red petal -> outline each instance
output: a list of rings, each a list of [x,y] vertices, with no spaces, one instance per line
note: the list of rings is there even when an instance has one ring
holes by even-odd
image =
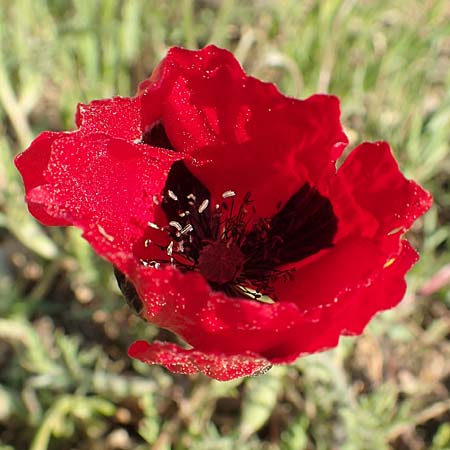
[[[291,362],[301,354],[306,354],[332,347],[337,344],[342,328],[333,327],[333,319],[329,317],[324,321],[320,319],[327,309],[337,308],[334,303],[302,313],[294,303],[265,304],[250,300],[234,300],[218,292],[212,292],[201,275],[192,273],[184,275],[173,269],[155,270],[142,267],[140,277],[135,284],[145,307],[144,315],[151,322],[168,329],[183,337],[196,350],[205,353],[232,355],[251,353],[275,363]]]
[[[320,95],[301,101],[284,96],[271,84],[246,76],[238,63],[228,51],[209,46],[199,52],[172,48],[151,82],[144,85],[145,92],[142,98],[144,126],[148,126],[157,120],[162,120],[169,139],[176,149],[191,154],[193,161],[188,168],[211,190],[213,202],[220,202],[222,192],[233,189],[238,195],[237,200],[250,191],[258,216],[269,217],[274,213],[278,204],[284,202],[308,180],[318,186],[334,169],[334,162],[348,142],[339,123],[339,102],[335,97]]]
[[[28,149],[16,157],[14,162],[17,168],[22,175],[26,193],[38,186],[46,183],[44,172],[47,168],[51,150],[52,143],[59,138],[68,136],[68,133],[62,133],[46,131],[42,133],[33,141]],[[60,218],[56,218],[46,213],[43,205],[38,203],[28,202],[29,212],[45,225],[64,226],[70,224],[65,220]]]
[[[219,67],[226,67],[237,77],[245,77],[243,70],[239,63],[235,58],[232,53],[226,50],[211,45],[199,50],[193,51],[178,47],[170,48],[165,58],[159,64],[148,79],[140,83],[138,91],[139,97],[154,88],[159,89],[161,86],[165,89],[170,89],[169,78],[178,77],[180,73],[195,77],[207,75]],[[142,106],[151,108],[149,104],[144,102]],[[147,116],[144,112],[143,119]],[[168,86],[162,86],[164,84]]]
[[[88,104],[78,104],[75,120],[80,132],[84,135],[98,133],[107,135],[112,138],[117,138],[126,140],[132,142],[141,138],[140,107],[140,98],[116,97],[109,99],[95,100]]]
[[[353,232],[370,237],[382,237],[395,230],[406,231],[417,218],[421,215],[431,206],[432,196],[413,181],[407,179],[402,175],[387,143],[379,142],[362,144],[352,151],[338,171],[337,175],[331,185],[330,192],[330,198],[339,221],[338,239]]]
[[[382,267],[386,260],[391,257],[392,253],[386,253],[385,249],[365,238],[354,236],[338,243],[332,248],[321,252],[294,265],[295,271],[293,275],[293,280],[281,280],[276,283],[275,288],[279,301],[296,303],[302,311],[307,311],[312,308],[330,304],[336,301],[343,292],[370,284],[371,280]],[[396,250],[398,254],[398,244]]]
[[[79,128],[78,132],[65,133],[45,132],[35,139],[27,150],[17,156],[15,160],[15,164],[22,175],[25,187],[26,193],[34,188],[47,183],[45,175],[49,160],[53,142],[59,139],[77,135],[88,135],[94,133],[104,133],[111,137],[115,137],[128,140],[140,139],[141,135],[140,126],[140,99],[115,97],[111,99],[96,100],[87,105],[79,104],[75,118],[76,124]],[[30,212],[45,225],[53,225],[62,226],[71,224],[65,220],[46,213],[42,204],[35,204],[29,200],[28,204]]]
[[[204,278],[198,273],[183,274],[170,267],[158,270],[142,267],[131,278],[145,306],[144,317],[151,322],[168,329],[180,335],[191,345],[202,352],[215,353],[236,354],[248,351],[262,355],[274,345],[282,340],[285,332],[291,328],[309,320],[304,319],[297,306],[289,303],[265,304],[256,301],[231,299],[221,292],[213,292]]]
[[[245,94],[241,93],[238,97],[242,107],[247,100],[249,105],[256,104],[255,110],[251,110],[245,129],[247,134],[246,140],[235,143],[229,141],[225,144],[201,148],[195,155],[196,159],[203,161],[211,159],[211,163],[196,167],[191,164],[191,170],[208,188],[212,194],[213,201],[220,202],[222,193],[226,190],[234,190],[237,194],[237,201],[250,191],[258,217],[270,217],[278,211],[277,207],[284,203],[307,182],[320,188],[324,181],[335,172],[335,159],[345,147],[346,139],[340,127],[339,118],[339,105],[336,97],[322,96],[314,96],[304,101],[288,99],[277,92],[277,98],[268,102],[263,100],[267,97],[267,85],[253,79],[249,79]],[[232,124],[234,128],[242,128],[235,120]],[[231,123],[233,115],[227,118]]]
[[[373,316],[378,312],[392,308],[398,304],[402,299],[406,289],[406,284],[404,278],[405,274],[418,260],[418,254],[405,239],[403,240],[400,254],[395,258],[390,259],[385,265],[384,269],[379,273],[379,277],[375,281],[368,289],[350,293],[347,298],[343,298],[343,301],[348,304],[348,309],[352,319],[351,321],[346,321],[344,328],[345,334],[360,334]]]
[[[37,187],[28,192],[28,202],[40,205],[49,216],[80,227],[84,232],[84,236],[99,254],[113,262],[123,272],[127,273],[131,270],[127,263],[135,264],[133,245],[144,233],[148,221],[153,220],[154,206],[151,195],[160,193],[164,186],[167,174],[173,161],[173,154],[145,145],[137,145],[99,135],[93,135],[83,138],[78,133],[54,141],[51,148],[51,154],[45,174],[46,184]]]
[[[129,352],[129,356],[137,359],[147,364],[161,364],[171,371],[177,373],[188,374],[192,374],[200,372],[212,378],[222,381],[226,381],[245,376],[262,374],[270,368],[271,364],[265,359],[250,353],[242,353],[234,355],[226,355],[218,353],[205,353],[194,350],[186,350],[174,344],[165,342],[154,342],[150,344],[144,341],[137,341],[131,345]]]
[[[141,268],[140,273],[134,280],[145,306],[147,319],[180,335],[198,351],[231,355],[249,352],[256,354],[274,363],[291,362],[300,355],[327,349],[336,345],[340,335],[350,332],[361,332],[358,327],[377,312],[392,306],[402,298],[404,284],[403,277],[413,260],[405,264],[386,262],[386,249],[376,252],[377,246],[362,238],[349,241],[323,256],[324,260],[306,265],[302,270],[302,281],[311,275],[310,284],[297,285],[299,298],[289,298],[296,303],[264,304],[250,300],[235,301],[218,292],[212,292],[201,274],[182,274],[171,268],[160,270]],[[382,300],[374,297],[380,293],[386,274],[392,274]],[[404,261],[403,248],[401,253],[394,261]],[[393,272],[396,267],[401,269]]]
[[[402,300],[406,287],[404,279],[405,274],[417,260],[417,254],[407,242],[403,240],[401,251],[397,257],[387,262],[382,270],[378,271],[372,278],[370,285],[357,288],[347,292],[343,292],[336,303],[322,305],[314,310],[310,311],[311,319],[316,313],[316,322],[299,328],[292,328],[281,345],[273,347],[270,354],[266,352],[265,356],[274,364],[290,362],[302,355],[325,350],[334,346],[338,343],[340,335],[360,334],[373,316],[379,312],[396,306]]]

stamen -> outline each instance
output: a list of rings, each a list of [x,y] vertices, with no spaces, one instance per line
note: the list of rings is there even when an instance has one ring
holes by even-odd
[[[158,206],[160,203],[157,195],[153,195],[152,198],[152,202],[153,200],[154,205]]]
[[[158,230],[161,228],[156,224],[154,223],[149,221],[147,224],[149,227],[154,229]]]
[[[179,222],[175,221],[171,221],[170,220],[169,225],[175,228],[179,231],[181,231],[183,227],[182,226]]]
[[[208,206],[209,204],[209,200],[207,199],[205,199],[200,205],[198,208],[198,213],[200,214],[204,212]]]
[[[230,190],[229,190],[222,192],[222,198],[227,199],[225,198],[234,197],[236,195],[234,191]]]
[[[186,196],[186,198],[195,202],[196,200],[196,196],[192,193],[190,193],[190,194]]]
[[[173,251],[174,242],[172,241],[171,241],[167,248],[167,255],[170,256],[172,255]]]
[[[158,269],[162,266],[161,265],[159,262],[153,260],[149,261],[144,259],[140,259],[140,264],[145,267],[149,267],[153,268]]]
[[[193,230],[193,226],[191,224],[187,224],[180,232],[181,236],[182,235],[186,234],[192,231]]]
[[[167,193],[170,198],[175,201],[178,201],[178,197],[177,196],[172,190],[168,190]]]
[[[150,239],[146,239],[144,242],[144,246],[147,247],[149,247],[152,242]]]

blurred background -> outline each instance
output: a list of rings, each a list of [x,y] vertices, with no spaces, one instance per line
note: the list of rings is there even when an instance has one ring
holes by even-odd
[[[112,450],[117,449],[192,450],[319,450],[450,449],[450,6],[447,0],[122,0],[0,0],[0,450]],[[39,131],[73,129],[76,103],[114,95],[133,96],[138,82],[148,76],[172,44],[196,49],[210,42],[231,49],[249,73],[276,84],[286,94],[303,98],[317,91],[337,94],[342,100],[342,120],[353,147],[364,140],[389,140],[404,172],[432,192],[436,201],[431,211],[416,224],[408,237],[422,256],[408,277],[409,290],[401,306],[375,318],[362,337],[342,339],[337,349],[302,358],[290,367],[275,367],[265,376],[222,383],[199,376],[177,376],[160,367],[147,367],[126,357],[127,346],[137,338],[151,340],[166,333],[144,323],[131,314],[118,291],[110,266],[93,254],[76,229],[43,228],[26,212],[21,181],[11,161],[14,155],[26,148]]]

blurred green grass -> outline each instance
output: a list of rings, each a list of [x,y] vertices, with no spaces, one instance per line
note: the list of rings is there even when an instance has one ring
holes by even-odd
[[[0,450],[91,449],[147,449],[262,450],[341,449],[345,450],[420,449],[442,450],[450,448],[450,313],[450,289],[438,284],[450,270],[450,13],[447,0],[362,0],[277,0],[187,0],[162,2],[155,0],[0,0]],[[319,91],[336,94],[342,99],[342,119],[353,146],[364,140],[389,140],[406,174],[424,184],[435,196],[434,208],[411,230],[410,238],[423,257],[409,278],[409,292],[402,306],[375,319],[362,338],[343,340],[337,349],[301,359],[292,367],[278,367],[259,378],[220,383],[199,376],[187,377],[173,375],[159,367],[145,367],[127,358],[126,347],[135,337],[153,339],[163,333],[131,316],[118,292],[108,265],[94,255],[75,229],[43,229],[26,211],[20,179],[12,164],[13,155],[25,148],[42,129],[72,129],[75,104],[96,98],[134,94],[138,82],[146,77],[172,44],[195,48],[211,43],[232,49],[249,73],[277,84],[286,94],[303,97]]]

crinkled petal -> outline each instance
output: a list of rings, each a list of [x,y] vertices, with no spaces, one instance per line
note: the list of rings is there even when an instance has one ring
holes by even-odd
[[[199,51],[172,49],[153,77],[153,81],[144,85],[142,98],[143,128],[150,126],[156,121],[161,121],[174,148],[190,155],[189,168],[211,192],[213,202],[220,202],[222,193],[228,189],[237,192],[237,201],[250,191],[258,217],[269,217],[275,213],[277,205],[285,202],[307,181],[318,186],[330,173],[334,173],[334,163],[348,142],[339,120],[339,102],[335,96],[317,95],[303,101],[283,96],[273,84],[262,82],[245,74],[239,64],[228,51],[209,46]]]
[[[405,239],[401,243],[401,251],[397,257],[391,259],[385,263],[383,270],[369,288],[350,293],[348,299],[344,298],[344,302],[348,304],[348,310],[351,315],[352,320],[347,322],[343,326],[345,334],[361,334],[372,317],[377,313],[395,307],[403,298],[406,288],[405,275],[418,260],[419,258],[417,253]]]
[[[72,132],[44,132],[34,140],[28,149],[16,157],[15,163],[23,178],[26,193],[39,186],[47,184],[45,174],[49,161],[53,142],[59,139],[75,136],[88,136],[94,133],[102,133],[112,138],[117,138],[132,141],[140,139],[141,135],[140,122],[140,98],[128,98],[116,97],[111,99],[96,100],[86,105],[82,104],[78,105],[75,121],[80,130]],[[63,226],[71,224],[65,220],[50,215],[45,212],[43,205],[28,201],[28,206],[31,213],[45,225]]]
[[[144,341],[137,341],[131,345],[129,352],[130,356],[147,364],[161,364],[172,372],[186,374],[192,374],[200,372],[212,378],[222,381],[226,381],[241,377],[253,375],[259,375],[266,372],[272,366],[267,360],[257,355],[248,352],[244,352],[233,355],[227,355],[219,353],[206,353],[195,350],[186,350],[174,344],[166,342],[154,342],[150,344]]]
[[[359,324],[364,324],[377,312],[395,305],[402,297],[404,290],[404,275],[415,260],[415,252],[403,244],[394,257],[386,261],[386,253],[382,251],[377,253],[375,245],[366,239],[351,240],[332,253],[324,255],[325,261],[316,261],[319,266],[309,267],[305,264],[302,280],[312,276],[311,285],[296,286],[299,297],[273,304],[265,304],[250,300],[231,300],[221,293],[212,292],[203,277],[197,273],[184,275],[172,269],[157,270],[142,268],[136,282],[137,289],[146,307],[145,318],[180,335],[197,350],[208,353],[220,352],[232,355],[242,352],[249,352],[259,355],[273,363],[288,363],[302,355],[331,348],[338,343],[340,335],[351,332],[359,333],[363,330]],[[383,299],[374,298],[383,288],[387,273],[389,277]],[[344,264],[346,256],[352,261],[341,272],[333,273]],[[331,278],[330,285],[322,279],[325,275]]]
[[[141,130],[140,107],[140,98],[116,97],[109,99],[94,100],[88,104],[78,104],[75,120],[80,132],[85,136],[98,133],[107,135],[112,138],[117,138],[132,142],[140,139],[142,134]]]
[[[400,171],[388,144],[384,142],[364,143],[353,150],[339,169],[337,174],[331,185],[329,195],[339,222],[339,226],[337,239],[352,233],[356,233],[369,237],[383,237],[392,232],[400,230],[403,232],[410,228],[411,224],[431,206],[432,200],[431,195],[414,182],[405,178]]]
[[[40,205],[49,216],[80,227],[84,231],[84,236],[99,254],[111,261],[124,273],[129,273],[131,266],[137,263],[133,250],[133,245],[143,234],[149,221],[153,220],[154,206],[152,195],[161,193],[174,156],[171,153],[145,145],[130,144],[122,140],[114,139],[101,135],[92,135],[84,137],[79,134],[74,134],[57,140],[52,143],[50,157],[47,168],[44,172],[45,184],[36,187],[28,192],[27,199],[30,203]]]
[[[231,299],[223,293],[212,291],[203,276],[198,273],[182,274],[173,268],[155,269],[141,267],[131,279],[144,305],[143,317],[149,321],[176,333],[196,349],[208,353],[219,352],[227,354],[235,354],[248,351],[262,355],[274,345],[282,341],[285,333],[292,327],[298,327],[309,321],[309,318],[304,318],[298,307],[292,303],[284,303],[266,304],[248,299]]]
[[[222,292],[212,290],[203,276],[197,272],[183,273],[170,266],[158,269],[139,266],[135,275],[130,277],[146,307],[145,318],[152,322],[169,329],[181,335],[189,344],[194,345],[197,340],[196,335],[203,333],[214,333],[243,330],[258,330],[266,331],[277,328],[277,321],[284,327],[290,326],[297,307],[293,304],[286,303],[266,304],[249,299],[232,299]],[[198,340],[201,347],[210,345],[200,337]],[[240,343],[245,347],[249,342]]]
[[[51,132],[47,131],[42,133],[33,141],[28,149],[17,156],[14,161],[23,178],[24,185],[26,193],[36,187],[46,183],[44,173],[48,165],[50,157],[52,143],[59,138],[65,137],[70,135],[69,133],[57,132]],[[65,219],[54,217],[46,213],[43,205],[39,203],[35,203],[28,201],[29,212],[45,225],[54,226],[64,226],[69,224]]]
[[[212,162],[198,166],[190,165],[191,170],[211,191],[213,201],[220,202],[222,193],[227,190],[235,190],[237,203],[249,191],[258,217],[272,217],[285,202],[307,182],[320,189],[325,180],[335,172],[335,158],[345,146],[346,139],[341,130],[339,120],[339,105],[336,97],[316,95],[304,101],[288,99],[277,92],[278,97],[267,106],[263,104],[252,110],[245,128],[249,139],[235,144],[231,142],[214,146],[202,147],[196,154],[196,159]],[[251,95],[247,104],[262,103],[263,95],[258,94],[264,84],[257,89],[251,89],[252,84],[262,83],[250,78],[247,89]],[[241,94],[240,100],[245,102],[245,97]],[[233,125],[238,129],[243,127]]]
[[[301,310],[305,311],[320,306],[335,302],[343,292],[369,284],[381,269],[386,261],[399,251],[398,244],[387,253],[383,247],[368,239],[358,236],[353,236],[339,242],[333,247],[291,266],[295,270],[291,280],[285,280],[281,279],[276,282],[275,289],[279,301],[296,303]]]
[[[179,335],[196,350],[207,353],[218,353],[233,355],[249,352],[271,361],[279,363],[290,362],[301,354],[305,354],[335,346],[343,329],[334,328],[328,316],[326,321],[320,320],[327,309],[333,309],[338,306],[333,302],[303,311],[295,304],[280,302],[272,304],[266,304],[252,300],[232,299],[219,292],[212,292],[204,278],[199,274],[181,274],[177,271],[169,268],[161,270],[142,268],[139,276],[135,280],[135,285],[144,305],[144,318]]]
[[[265,352],[265,357],[274,364],[291,362],[303,355],[325,350],[333,347],[338,344],[340,335],[358,335],[362,333],[365,327],[373,316],[380,312],[394,307],[402,300],[406,287],[404,278],[406,273],[417,260],[417,254],[407,241],[402,241],[401,250],[397,256],[386,262],[382,270],[377,272],[366,286],[359,286],[346,292],[342,292],[335,302],[321,305],[309,311],[308,315],[311,319],[316,315],[315,322],[306,323],[300,328],[291,328],[280,345],[275,345],[270,352]]]

